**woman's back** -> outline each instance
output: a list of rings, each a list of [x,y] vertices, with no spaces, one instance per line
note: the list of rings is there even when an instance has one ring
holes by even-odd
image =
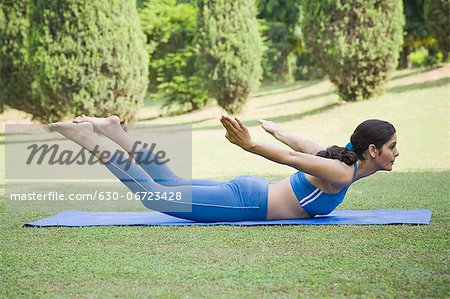
[[[280,219],[303,218],[309,218],[318,215],[324,215],[329,213],[337,207],[343,200],[349,185],[339,189],[321,179],[305,173],[298,171],[283,180],[273,182],[269,185],[268,206],[268,220]],[[354,175],[357,170],[356,162],[354,165]]]

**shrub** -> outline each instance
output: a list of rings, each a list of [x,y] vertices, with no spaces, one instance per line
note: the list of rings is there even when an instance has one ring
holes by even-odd
[[[210,71],[204,76],[208,81],[210,93],[217,99],[218,104],[230,113],[236,113],[240,111],[252,90],[257,86],[261,73],[261,65],[262,43],[258,31],[258,25],[255,6],[253,1],[238,0],[234,1],[222,0],[201,0],[199,6],[200,12],[199,26],[202,55],[210,66]]]
[[[299,24],[299,0],[293,0],[282,1],[276,0],[262,0],[258,2],[258,17],[262,22],[262,34],[264,39],[265,51],[262,58],[263,74],[264,80],[273,81],[282,81],[286,82],[294,80],[294,75],[296,67],[295,62],[301,48],[301,40]]]
[[[1,9],[0,14],[1,15],[0,28],[0,112],[5,104],[13,108],[37,115],[43,114],[43,109],[37,96],[32,92],[31,85],[34,79],[32,70],[29,63],[27,47],[28,43],[28,33],[29,23],[27,17],[27,0],[18,0],[14,1],[5,1],[0,5]]]
[[[306,80],[323,79],[324,75],[322,70],[312,54],[306,49],[304,49],[297,56],[295,76],[295,80]]]
[[[33,84],[35,89],[39,93],[45,112],[41,117],[45,122],[58,120],[69,114],[87,114],[101,116],[117,114],[126,122],[131,121],[136,109],[143,99],[147,86],[148,56],[145,46],[145,36],[142,34],[134,0],[116,0],[80,1],[62,0],[56,1],[32,0],[29,11],[30,27],[30,55],[36,78]]]
[[[441,62],[443,57],[441,53],[431,54],[427,48],[421,47],[415,51],[410,54],[408,58],[410,60],[413,67],[419,67],[433,65],[438,63]]]
[[[177,106],[180,112],[198,109],[206,103],[208,94],[201,75],[199,60],[199,47],[196,39],[198,10],[196,6],[188,3],[178,5],[176,0],[156,0],[146,3],[140,14],[143,31],[147,37],[147,41],[149,45],[150,63],[149,67],[150,79],[149,90],[155,98],[164,98],[164,107],[169,109],[173,106]]]
[[[371,0],[344,0],[340,1],[330,0],[322,1],[304,1],[302,6],[304,13],[302,24],[306,44],[320,65],[323,70],[337,87],[339,95],[346,101],[352,101],[367,99],[381,91],[382,85],[391,70],[395,69],[398,60],[400,47],[402,43],[402,29],[404,22],[402,11],[402,0],[379,1]]]
[[[450,5],[449,0],[431,0],[425,1],[424,8],[424,15],[427,26],[431,32],[436,38],[438,42],[439,48],[442,53],[445,63],[448,59],[448,54],[450,50],[450,40],[449,36],[450,20]]]
[[[422,47],[420,48],[409,55],[409,59],[411,62],[413,66],[418,67],[423,66],[426,64],[427,58],[429,54],[428,50],[425,48]]]

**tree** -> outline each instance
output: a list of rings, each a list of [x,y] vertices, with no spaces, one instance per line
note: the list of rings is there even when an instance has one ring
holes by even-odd
[[[425,1],[424,10],[424,15],[427,26],[431,32],[437,39],[439,48],[443,55],[443,61],[446,62],[448,58],[448,54],[450,50],[450,40],[449,36],[450,20],[450,5],[449,0],[429,0]]]
[[[38,115],[43,113],[43,108],[36,94],[33,93],[31,86],[34,79],[33,73],[29,63],[28,53],[27,49],[28,43],[28,35],[29,23],[27,17],[27,0],[17,0],[15,1],[6,1],[0,4],[1,9],[0,12],[1,17],[0,28],[0,110],[2,112],[5,104],[13,108]]]
[[[199,26],[202,55],[210,66],[210,70],[205,77],[208,81],[211,94],[217,99],[219,105],[232,114],[241,110],[249,95],[258,83],[261,73],[261,66],[262,44],[258,31],[258,23],[256,17],[256,9],[253,1],[238,0],[234,1],[222,0],[201,0],[199,6]]]
[[[35,76],[34,87],[39,94],[42,105],[45,109],[44,114],[36,116],[45,121],[56,121],[68,115],[85,114],[100,116],[117,113],[125,122],[131,121],[136,109],[143,99],[147,86],[148,56],[145,46],[145,37],[141,30],[134,0],[115,0],[81,1],[61,0],[57,1],[31,0],[29,12],[30,28],[29,51]]]
[[[323,1],[304,1],[302,6],[304,11],[302,25],[306,44],[332,82],[337,86],[340,97],[346,101],[352,101],[367,99],[381,91],[382,85],[391,70],[395,69],[398,61],[399,53],[402,42],[403,25],[402,0],[379,1],[375,0],[351,0],[345,1],[325,0]]]
[[[411,52],[412,52],[422,45],[423,45],[429,36],[429,33],[427,29],[425,24],[423,12],[424,0],[403,0],[403,6],[405,18],[404,35],[403,49],[402,50],[399,63],[401,68],[405,68],[410,67],[410,62],[408,58]]]
[[[206,104],[208,94],[203,82],[199,60],[199,47],[196,36],[198,31],[197,24],[198,7],[189,3],[177,4],[177,0],[155,0],[146,3],[140,14],[143,31],[146,35],[149,46],[150,64],[149,70],[150,76],[149,90],[155,98],[164,98],[164,107],[170,108],[176,105],[180,112],[195,110]]]
[[[300,9],[298,0],[261,0],[258,4],[258,18],[265,20],[263,33],[266,39],[265,43],[267,49],[263,57],[264,75],[264,79],[280,81],[289,81],[293,78],[293,74],[295,70],[295,63],[289,63],[295,61],[296,55],[301,51],[301,41],[299,15]]]

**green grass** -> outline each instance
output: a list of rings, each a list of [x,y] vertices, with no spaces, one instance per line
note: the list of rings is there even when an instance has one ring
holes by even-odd
[[[375,117],[390,120],[397,127],[400,153],[393,172],[376,174],[353,184],[339,209],[429,209],[433,211],[432,224],[424,226],[353,226],[197,227],[110,227],[88,228],[22,228],[23,223],[45,217],[51,213],[12,213],[4,209],[4,171],[0,172],[1,257],[0,262],[0,297],[82,297],[254,297],[396,297],[439,298],[450,297],[449,212],[448,208],[450,172],[448,153],[448,95],[450,91],[448,65],[443,69],[424,71],[410,70],[396,73],[383,95],[369,101],[342,104],[327,81],[294,84],[298,89],[274,93],[279,87],[266,89],[248,103],[247,108],[240,116],[248,125],[255,139],[276,143],[262,131],[254,120],[258,118],[276,119],[285,130],[325,144],[345,144],[355,125],[367,118]],[[150,123],[193,123],[193,177],[227,179],[240,174],[250,173],[275,179],[289,175],[293,170],[252,156],[228,143],[218,123],[220,109],[211,106],[192,114],[141,122]],[[4,142],[0,146],[0,155],[4,158]]]

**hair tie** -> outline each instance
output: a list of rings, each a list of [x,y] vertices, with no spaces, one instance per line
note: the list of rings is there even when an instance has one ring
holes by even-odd
[[[350,142],[344,147],[348,150],[354,152],[355,151],[353,146],[352,142]]]

